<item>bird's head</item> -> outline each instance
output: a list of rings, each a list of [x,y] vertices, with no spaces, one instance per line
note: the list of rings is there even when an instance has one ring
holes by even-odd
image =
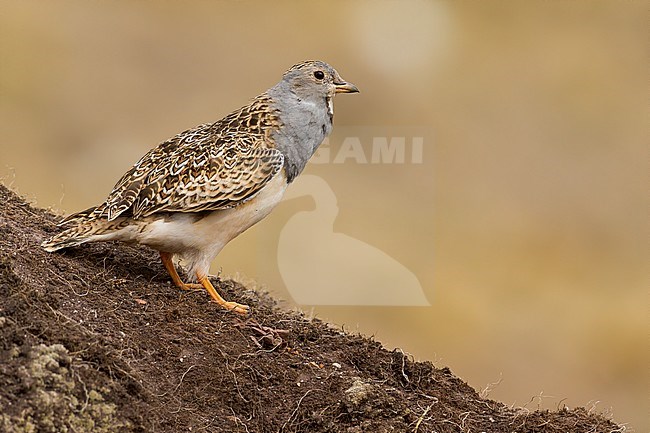
[[[354,85],[343,80],[337,71],[327,63],[320,61],[306,61],[295,65],[288,70],[283,76],[283,80],[288,86],[291,91],[300,99],[318,99],[330,97],[337,93],[354,93],[359,92],[358,88]]]

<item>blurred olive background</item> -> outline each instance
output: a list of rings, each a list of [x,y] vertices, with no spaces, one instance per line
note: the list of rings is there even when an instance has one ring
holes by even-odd
[[[375,337],[390,348],[398,346],[417,357],[451,369],[478,390],[488,389],[490,398],[531,409],[581,405],[608,413],[638,431],[648,431],[647,186],[647,15],[645,2],[583,2],[513,1],[479,2],[405,1],[401,2],[19,1],[0,1],[0,173],[6,182],[38,204],[66,214],[101,202],[122,173],[152,146],[181,130],[219,118],[277,82],[285,69],[304,59],[325,59],[363,92],[336,98],[335,129],[408,133],[426,130],[422,164],[313,163],[306,172],[325,178],[337,197],[338,216],[333,229],[382,250],[417,275],[431,307],[353,307],[297,306],[316,316]],[[294,213],[315,208],[312,200],[300,198],[281,204],[268,219],[229,245],[214,263],[213,270],[251,280],[292,304],[276,265],[278,232]]]

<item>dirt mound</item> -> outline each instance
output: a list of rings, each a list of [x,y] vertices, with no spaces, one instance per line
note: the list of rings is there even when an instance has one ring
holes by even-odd
[[[214,285],[229,299],[246,302],[253,308],[252,318],[245,320],[209,304],[204,292],[182,292],[172,286],[155,252],[118,244],[92,244],[54,254],[44,253],[38,244],[55,230],[55,216],[31,206],[0,185],[0,430],[8,432],[481,432],[611,432],[623,429],[601,416],[582,409],[534,412],[514,409],[484,398],[446,368],[436,368],[430,363],[413,362],[400,351],[388,351],[370,338],[341,332],[318,320],[310,320],[297,313],[280,310],[268,295],[257,293],[231,281],[213,280]]]

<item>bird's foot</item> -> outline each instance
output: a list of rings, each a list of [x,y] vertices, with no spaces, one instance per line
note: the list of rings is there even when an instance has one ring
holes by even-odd
[[[186,291],[195,290],[203,290],[204,288],[205,287],[201,284],[197,283],[182,283],[179,287],[183,290],[188,290]]]
[[[212,301],[218,303],[222,307],[227,310],[243,315],[248,315],[250,312],[250,308],[248,305],[242,304],[232,301],[226,301],[222,303],[217,301]]]
[[[207,290],[213,302],[217,303],[223,308],[230,311],[243,315],[248,315],[250,311],[250,307],[246,305],[231,301],[227,301],[219,294],[206,276],[197,275],[198,278],[203,287]]]

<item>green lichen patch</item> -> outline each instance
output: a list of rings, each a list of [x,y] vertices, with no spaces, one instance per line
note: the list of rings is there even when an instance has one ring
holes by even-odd
[[[48,345],[41,344],[22,349],[14,345],[3,353],[3,362],[0,370],[10,383],[4,384],[14,390],[8,398],[6,393],[0,401],[0,430],[9,433],[50,433],[95,432],[99,433],[118,432],[129,426],[127,421],[121,420],[117,414],[115,404],[107,402],[101,390],[91,389],[83,382],[77,369],[84,368],[81,364],[77,365],[74,359],[63,345],[59,344]]]

